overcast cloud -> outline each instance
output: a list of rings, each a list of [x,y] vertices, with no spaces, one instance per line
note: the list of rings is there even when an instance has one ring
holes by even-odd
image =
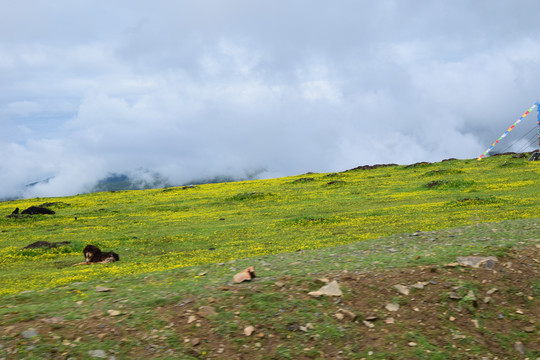
[[[445,158],[476,158],[540,97],[540,24],[536,21],[540,8],[538,0],[489,1],[401,0],[288,1],[218,0],[184,1],[0,0],[0,198],[68,195],[87,191],[99,180],[113,173],[144,177],[156,172],[174,185],[221,175],[240,179],[255,174],[261,177],[339,171],[366,164],[439,161]],[[518,126],[514,140],[536,126],[536,112]],[[534,143],[528,135],[508,150],[533,150]],[[30,188],[25,185],[44,179],[50,180]],[[503,150],[512,145],[511,138],[496,150]]]

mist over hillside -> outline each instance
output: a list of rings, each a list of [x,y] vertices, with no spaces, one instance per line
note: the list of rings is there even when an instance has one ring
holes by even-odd
[[[540,48],[534,35],[540,32],[539,22],[525,16],[539,12],[537,0],[499,1],[492,3],[457,0],[452,2],[407,0],[319,2],[305,0],[268,2],[226,0],[215,3],[164,0],[156,2],[118,0],[112,3],[99,0],[66,2],[54,7],[42,1],[4,2],[3,13],[8,14],[0,24],[0,199],[62,196],[115,187],[140,188],[229,179],[271,178],[311,172],[335,172],[365,164],[435,162],[447,158],[473,158],[479,155],[525,111],[539,100],[540,82],[535,81],[540,65]],[[511,133],[515,141],[499,144],[500,151],[527,151],[535,148],[535,110]]]

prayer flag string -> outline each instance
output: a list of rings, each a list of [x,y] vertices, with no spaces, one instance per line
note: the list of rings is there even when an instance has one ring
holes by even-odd
[[[477,161],[481,160],[484,157],[493,149],[495,145],[499,143],[504,137],[506,137],[509,132],[513,130],[518,123],[522,121],[522,119],[526,117],[534,108],[538,108],[539,103],[535,103],[513,124],[508,129],[508,130],[497,139],[484,153],[477,158]]]

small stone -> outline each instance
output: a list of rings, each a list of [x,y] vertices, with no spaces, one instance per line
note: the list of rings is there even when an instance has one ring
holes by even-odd
[[[58,324],[64,321],[64,318],[62,317],[54,317],[50,318],[44,319],[42,321],[49,324]]]
[[[410,342],[409,341],[408,346],[412,347],[416,347],[418,345],[414,342]]]
[[[386,324],[394,324],[395,320],[394,318],[390,317],[384,320]]]
[[[244,332],[245,336],[250,336],[254,333],[255,329],[255,327],[251,325],[244,327]]]
[[[246,281],[251,281],[252,279],[256,277],[255,274],[254,268],[255,267],[251,266],[234,275],[233,279],[235,283],[240,283]]]
[[[475,302],[477,300],[475,295],[473,291],[471,289],[467,294],[467,300]]]
[[[353,312],[349,310],[345,309],[339,309],[338,312],[344,315],[351,321],[354,321],[357,317],[357,315]]]
[[[118,316],[122,313],[120,311],[116,310],[108,310],[107,313],[111,316]]]
[[[190,315],[188,318],[187,323],[190,324],[196,321],[197,319],[198,318],[194,315]]]
[[[457,319],[455,317],[451,316],[449,317],[449,321],[453,322]]]
[[[457,300],[458,300],[462,299],[462,295],[461,297],[458,293],[454,292],[450,292],[448,295],[450,299]]]
[[[106,358],[107,356],[106,352],[103,350],[89,350],[88,353],[90,357],[101,358]]]
[[[370,328],[370,329],[375,327],[375,325],[371,322],[364,320],[363,323],[366,327]]]
[[[192,346],[196,346],[200,345],[201,341],[201,339],[199,338],[194,338],[190,341],[192,345]]]
[[[525,349],[523,343],[519,341],[518,341],[514,343],[514,349],[522,355],[526,354],[525,353]]]
[[[198,310],[197,314],[202,317],[207,318],[211,316],[216,316],[217,314],[217,313],[213,307],[209,306],[201,306]]]
[[[274,283],[275,286],[279,288],[283,288],[285,285],[285,283],[280,281],[278,281]]]
[[[323,295],[330,296],[342,296],[342,292],[337,281],[334,280],[328,284],[322,287],[317,291],[314,291],[307,294],[314,297],[319,297]]]
[[[393,288],[397,290],[400,294],[405,295],[409,295],[410,291],[408,287],[404,286],[405,285],[397,284],[399,285],[394,285]]]
[[[314,281],[317,283],[317,282],[319,283],[326,284],[330,283],[330,280],[326,278],[318,278]]]
[[[496,262],[499,260],[494,256],[483,257],[477,256],[469,256],[465,257],[457,257],[456,259],[460,266],[470,266],[476,268],[483,267],[490,270],[494,267]]]
[[[472,319],[471,321],[477,329],[481,326],[479,326],[479,321],[476,319]]]
[[[493,288],[489,290],[485,293],[488,295],[491,295],[498,291],[498,289],[497,288]]]
[[[536,329],[532,326],[528,326],[523,329],[523,330],[528,333],[533,333],[535,330]]]
[[[21,333],[21,335],[25,338],[31,338],[39,335],[38,331],[35,329],[31,328],[31,329],[26,330]]]
[[[524,313],[522,310],[518,309],[516,311],[517,314],[523,315]]]
[[[426,288],[424,287],[430,283],[428,282],[417,282],[417,283],[410,286],[411,288],[420,289],[420,290]]]
[[[340,321],[344,319],[345,315],[344,317],[344,314],[340,313],[336,313],[335,316],[339,321],[340,319]]]
[[[97,292],[109,292],[114,290],[113,288],[109,288],[101,286],[97,286],[95,290]]]
[[[492,298],[490,297],[485,297],[483,300],[484,303],[487,304],[491,302],[492,300]]]
[[[370,321],[375,321],[379,319],[378,315],[377,315],[373,313],[369,314],[368,313],[365,317],[365,320]]]
[[[394,303],[390,303],[385,306],[386,310],[393,312],[394,312],[398,311],[400,307],[399,304]]]

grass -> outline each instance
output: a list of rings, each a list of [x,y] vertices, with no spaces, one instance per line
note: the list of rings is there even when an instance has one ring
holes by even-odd
[[[329,185],[329,174],[313,174],[286,178],[139,191],[119,191],[50,199],[29,199],[0,203],[0,213],[8,215],[13,209],[48,203],[57,215],[12,218],[0,217],[0,252],[0,295],[67,284],[92,278],[98,279],[228,261],[233,259],[334,246],[417,230],[427,231],[471,224],[537,217],[540,167],[538,163],[501,156],[485,159],[477,165],[473,160],[458,160],[415,166],[395,166],[330,174],[333,181],[344,181],[339,186]],[[82,248],[89,243],[119,253],[122,261],[114,266],[71,268],[70,264],[80,261]],[[21,250],[24,246],[39,240],[54,242],[71,241],[70,246],[53,251]],[[430,187],[426,186],[426,175],[432,180],[428,184],[439,184]],[[517,164],[511,167],[500,166],[505,163]]]
[[[91,349],[104,349],[121,359],[134,356],[130,349],[159,345],[177,354],[173,358],[204,358],[216,344],[201,343],[194,350],[183,343],[203,330],[215,332],[238,351],[253,351],[253,341],[237,335],[246,325],[264,322],[265,333],[259,342],[274,349],[260,358],[325,358],[324,352],[342,351],[351,358],[368,357],[371,348],[356,348],[347,341],[348,334],[357,332],[358,324],[342,324],[326,309],[343,306],[332,299],[310,299],[304,294],[319,287],[316,277],[335,272],[379,271],[413,266],[430,266],[454,261],[456,256],[473,254],[507,256],[516,248],[539,240],[538,207],[540,163],[503,156],[484,159],[478,166],[473,160],[459,160],[415,166],[396,166],[329,174],[313,174],[277,179],[150,190],[98,193],[51,199],[27,199],[0,203],[0,214],[9,215],[13,209],[48,203],[56,216],[0,217],[0,298],[6,306],[0,308],[3,328],[41,322],[45,318],[63,317],[64,323],[54,326],[59,340],[42,333],[37,341],[19,341],[16,334],[2,335],[0,345],[17,342],[18,358],[56,353],[83,359]],[[454,350],[433,343],[425,332],[395,333],[398,358],[416,358],[425,349],[424,358],[447,358],[455,356]],[[121,312],[107,328],[112,333],[100,341],[100,328],[85,329],[92,337],[84,337],[84,343],[70,336],[71,324],[90,318],[108,316],[109,309]],[[82,248],[89,243],[120,253],[120,262],[95,266],[71,267],[82,260]],[[192,324],[179,333],[170,325],[203,304],[218,308],[218,316],[206,322]],[[251,285],[230,288],[230,275],[255,263],[259,281]],[[21,250],[34,241],[70,241],[70,245],[52,249]],[[500,335],[505,344],[530,335],[520,333]],[[454,280],[464,288],[477,291],[478,283]],[[391,294],[405,308],[413,306],[409,299]],[[529,283],[535,300],[540,288],[536,279]],[[115,288],[110,294],[95,292],[96,285]],[[274,284],[278,279],[290,284],[289,291],[277,288]],[[459,305],[471,313],[476,311],[465,298]],[[345,291],[342,302],[354,301],[353,293]],[[371,358],[393,358],[380,351]],[[314,325],[314,331],[301,330],[308,322]],[[140,346],[130,342],[130,335],[137,336]],[[412,341],[419,345],[413,349],[405,345]]]

